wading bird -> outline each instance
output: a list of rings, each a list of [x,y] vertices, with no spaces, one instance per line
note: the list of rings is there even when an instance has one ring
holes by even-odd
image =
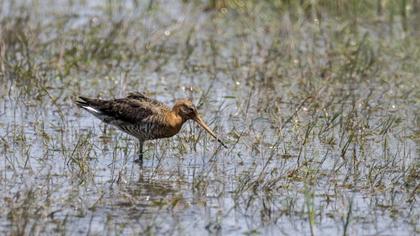
[[[94,99],[81,96],[74,102],[80,107],[86,110],[104,122],[113,125],[117,127],[126,133],[135,137],[139,140],[139,157],[138,162],[142,164],[143,156],[143,147],[144,141],[148,140],[172,137],[179,132],[183,124],[187,121],[191,119],[196,122],[222,145],[227,147],[206,124],[199,115],[196,108],[190,100],[185,99],[177,100],[172,109],[160,102],[146,96],[141,93],[131,93],[125,98],[108,100]]]

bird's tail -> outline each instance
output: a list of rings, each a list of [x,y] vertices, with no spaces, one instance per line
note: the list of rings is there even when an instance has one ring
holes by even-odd
[[[83,107],[89,106],[90,102],[89,103],[89,98],[83,97],[84,96],[79,96],[77,100],[74,101],[76,105],[80,107],[81,108],[85,108]]]
[[[79,96],[77,100],[75,100],[75,104],[81,108],[82,108],[95,115],[101,114],[100,110],[97,108],[97,104],[96,99],[86,98],[88,97]]]

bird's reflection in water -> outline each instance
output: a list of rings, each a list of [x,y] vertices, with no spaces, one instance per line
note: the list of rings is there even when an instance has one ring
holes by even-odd
[[[173,180],[167,175],[161,173],[157,174],[153,172],[157,170],[156,169],[147,165],[133,165],[133,168],[138,168],[138,175],[136,179],[122,184],[118,192],[118,202],[115,204],[121,207],[126,207],[133,208],[132,215],[129,217],[139,217],[139,214],[150,213],[156,212],[163,209],[174,211],[178,211],[186,208],[190,205],[189,202],[185,197],[183,193],[188,187],[186,181]]]

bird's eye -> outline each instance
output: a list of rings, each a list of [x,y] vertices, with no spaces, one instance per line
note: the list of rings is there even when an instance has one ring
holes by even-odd
[[[188,114],[193,112],[193,108],[192,108],[188,106],[185,106],[181,109],[183,109],[183,112]]]

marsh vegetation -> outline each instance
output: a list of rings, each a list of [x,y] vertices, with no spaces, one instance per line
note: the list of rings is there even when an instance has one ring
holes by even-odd
[[[420,77],[420,2],[415,0],[336,1],[246,1],[236,0],[214,1],[85,1],[81,0],[35,1],[0,1],[0,234],[11,235],[59,234],[64,235],[156,235],[240,234],[249,235],[382,235],[414,235],[420,233]],[[73,102],[77,95],[108,98],[125,96],[130,91],[141,91],[168,104],[173,104],[175,98],[190,97],[197,105],[203,117],[228,145],[226,150],[192,123],[185,124],[181,133],[174,137],[146,143],[143,170],[133,163],[136,153],[136,140],[101,122],[76,107]]]

